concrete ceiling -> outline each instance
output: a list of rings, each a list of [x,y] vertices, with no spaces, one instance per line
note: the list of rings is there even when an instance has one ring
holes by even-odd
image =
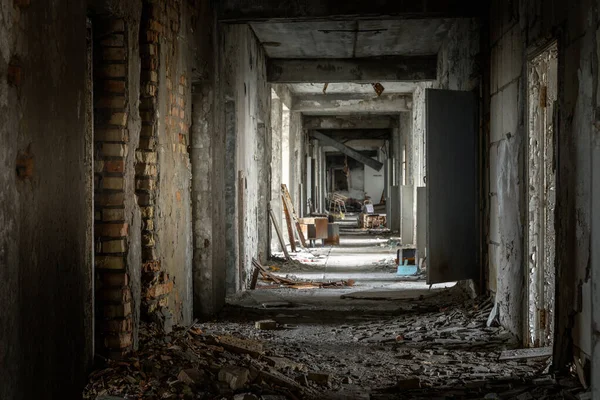
[[[337,94],[362,93],[375,96],[374,90],[371,84],[345,83],[329,83],[326,94]],[[315,94],[323,94],[324,83],[302,83],[298,84],[289,84],[287,85],[291,92],[296,95]],[[409,93],[413,93],[416,85],[414,82],[380,82],[385,89],[384,93],[388,94]]]
[[[452,24],[453,19],[410,19],[403,20],[328,21],[251,23],[251,25],[259,40],[263,45],[269,57],[274,58],[345,58],[402,55],[428,55],[437,54],[445,37]]]

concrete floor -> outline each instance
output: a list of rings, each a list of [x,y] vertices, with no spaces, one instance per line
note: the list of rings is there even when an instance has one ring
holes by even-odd
[[[186,353],[179,351],[185,342],[176,335],[163,342],[160,336],[147,338],[142,347],[155,359],[167,360],[161,376],[171,383],[157,386],[156,393],[168,386],[170,395],[181,390],[185,398],[212,399],[354,399],[377,400],[400,399],[506,399],[563,398],[564,393],[575,394],[581,390],[573,376],[556,379],[545,372],[551,361],[548,357],[518,360],[500,360],[501,351],[519,347],[519,340],[502,327],[485,325],[493,303],[487,298],[473,299],[456,283],[429,287],[421,277],[399,277],[393,263],[398,242],[386,236],[345,231],[340,246],[319,247],[296,253],[294,262],[266,264],[281,267],[277,275],[319,281],[355,279],[355,286],[329,289],[321,288],[310,289],[276,288],[269,282],[231,298],[217,320],[194,325],[200,335]],[[223,367],[282,374],[276,385],[258,379],[232,392],[219,381],[216,374]],[[198,351],[199,342],[210,352],[219,348],[210,345],[229,335],[261,345],[265,354],[256,358],[219,351],[216,356]],[[95,394],[112,385],[119,387],[105,392],[119,395],[139,393],[139,385],[134,378],[124,386],[121,372],[114,372],[112,377],[93,379],[86,390],[86,398],[94,398]],[[187,392],[173,378],[188,362],[190,350],[196,349],[193,357],[207,382]],[[276,321],[277,329],[257,330],[254,322],[266,319]],[[296,394],[280,389],[282,379],[289,379],[285,386]],[[314,381],[316,374],[327,381]],[[169,345],[175,339],[177,346]]]
[[[242,297],[254,299],[258,302],[262,302],[269,297],[276,298],[281,301],[291,301],[306,304],[326,301],[333,304],[345,299],[395,299],[418,298],[454,286],[456,282],[441,284],[430,286],[426,284],[424,275],[410,276],[398,276],[395,261],[400,244],[399,238],[388,232],[378,230],[373,232],[357,228],[356,215],[348,214],[343,221],[339,221],[341,226],[340,235],[340,244],[335,246],[324,246],[318,240],[315,247],[300,250],[293,254],[288,246],[293,262],[272,261],[266,265],[279,268],[275,275],[307,281],[327,282],[345,280],[353,280],[355,285],[350,288],[336,289],[334,294],[328,292],[332,290],[312,289],[299,291],[286,289],[278,290],[269,289],[267,294],[259,291],[245,293]],[[234,304],[238,301],[234,299],[230,299]]]

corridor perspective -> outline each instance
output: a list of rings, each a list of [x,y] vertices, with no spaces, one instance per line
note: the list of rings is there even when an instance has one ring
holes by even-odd
[[[410,1],[268,0],[0,0],[0,400],[236,399],[241,400],[327,399],[600,399],[600,0],[416,0]]]

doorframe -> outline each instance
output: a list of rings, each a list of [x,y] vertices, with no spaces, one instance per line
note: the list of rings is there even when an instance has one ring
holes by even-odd
[[[557,351],[558,321],[557,302],[559,267],[558,247],[559,227],[558,221],[559,199],[559,159],[560,105],[562,101],[561,47],[561,42],[558,36],[551,35],[544,38],[526,47],[526,56],[523,68],[523,91],[525,95],[524,131],[523,149],[524,153],[523,172],[524,182],[522,191],[524,212],[523,237],[522,243],[523,253],[522,262],[525,291],[522,311],[523,315],[522,322],[523,345],[527,347],[534,347],[534,343],[530,343],[529,336],[529,310],[530,302],[529,279],[530,275],[529,268],[529,181],[530,163],[529,157],[530,147],[529,143],[530,135],[529,123],[530,113],[529,68],[534,59],[555,46],[557,50],[557,75],[556,80],[557,94],[556,107],[553,111],[553,152],[555,168],[555,190],[556,196],[554,212],[555,255],[553,268],[555,277],[554,294],[553,331],[552,344],[555,356]]]

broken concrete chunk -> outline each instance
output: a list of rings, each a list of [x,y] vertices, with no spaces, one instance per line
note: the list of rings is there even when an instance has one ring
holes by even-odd
[[[330,384],[331,382],[331,377],[329,374],[321,372],[309,372],[307,378],[308,380],[320,385],[324,385],[325,386]]]
[[[234,366],[228,366],[222,368],[219,372],[218,377],[219,381],[227,383],[232,390],[238,390],[244,387],[249,379],[250,371],[246,368]]]
[[[279,370],[289,368],[296,371],[300,371],[304,369],[304,365],[300,364],[288,359],[283,357],[278,357],[271,356],[267,357],[263,357],[263,360],[269,365]]]
[[[266,382],[272,385],[274,385],[287,388],[292,390],[301,391],[302,387],[297,383],[291,379],[284,375],[276,371],[273,370],[269,371],[261,371],[261,378]]]
[[[306,376],[306,375],[303,374],[296,377],[296,381],[301,385],[304,386],[308,386],[309,384],[308,380]]]
[[[219,336],[218,339],[219,342],[222,347],[231,352],[239,354],[248,354],[253,357],[256,358],[260,357],[264,352],[262,343],[257,341],[237,338],[233,336]]]
[[[275,330],[277,327],[277,322],[273,320],[262,320],[260,321],[256,321],[255,324],[255,328],[261,330]]]
[[[204,372],[194,368],[189,369],[181,370],[177,378],[179,381],[185,383],[189,385],[197,385],[203,382],[205,377]]]

